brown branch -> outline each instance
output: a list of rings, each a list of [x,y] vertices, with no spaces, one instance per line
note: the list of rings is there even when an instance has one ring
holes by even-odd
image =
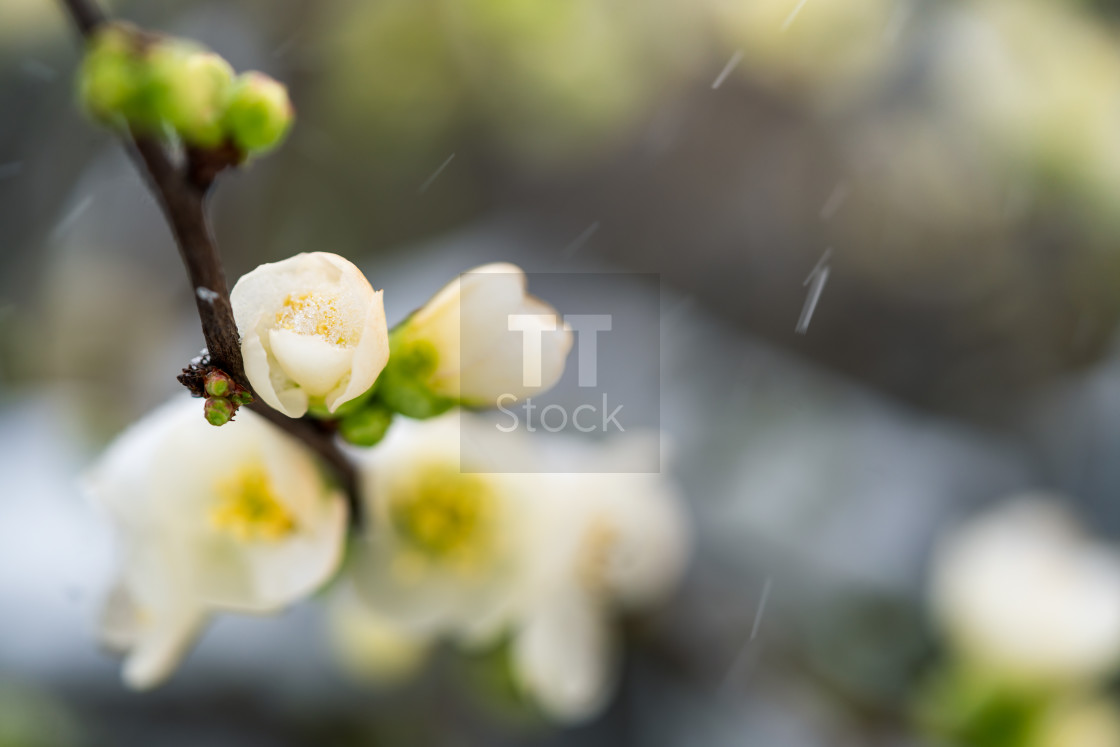
[[[148,136],[133,132],[122,135],[128,150],[158,201],[171,229],[190,280],[211,364],[221,369],[243,388],[252,391],[245,373],[238,332],[230,304],[229,291],[217,246],[206,213],[206,200],[214,173],[198,167],[197,154],[191,154],[183,168],[177,165],[160,142]],[[317,421],[291,418],[274,410],[255,397],[251,409],[308,446],[336,472],[349,500],[354,521],[359,523],[361,506],[356,493],[357,480],[354,467],[335,443],[332,432]],[[94,0],[63,0],[79,31],[87,38],[108,19]]]

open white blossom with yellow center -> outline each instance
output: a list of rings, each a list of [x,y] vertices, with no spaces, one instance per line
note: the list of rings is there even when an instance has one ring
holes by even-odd
[[[1114,671],[1120,663],[1120,554],[1086,538],[1059,505],[1043,495],[1031,495],[1000,508],[959,529],[942,540],[934,556],[931,597],[933,611],[957,652],[973,669],[1014,686],[1068,686],[1094,682]]]
[[[470,639],[485,638],[499,628],[517,590],[523,561],[533,548],[529,545],[538,501],[524,490],[524,475],[500,473],[471,473],[469,469],[488,469],[486,441],[490,431],[468,415],[454,412],[427,421],[398,420],[380,445],[359,455],[363,500],[370,519],[365,535],[358,540],[348,568],[357,597],[387,621],[424,635],[445,635]],[[460,426],[464,427],[464,455],[460,456]]]
[[[519,398],[548,390],[560,379],[572,344],[572,332],[554,308],[527,293],[527,279],[520,267],[507,263],[494,263],[470,270],[447,285],[393,331],[393,366],[397,360],[406,361],[413,368],[406,375],[419,378],[431,394],[470,406],[493,407],[503,394]],[[534,356],[531,367],[526,367],[526,355]]]
[[[526,694],[556,721],[573,722],[591,717],[608,701],[616,678],[618,654],[614,642],[614,614],[621,609],[639,610],[660,601],[674,588],[684,569],[689,547],[688,525],[674,490],[659,473],[628,472],[657,463],[657,440],[635,435],[599,444],[565,437],[494,439],[492,427],[466,412],[420,421],[398,420],[383,444],[363,456],[364,493],[372,524],[355,551],[348,581],[365,611],[359,615],[350,603],[338,607],[345,622],[335,633],[344,658],[373,673],[396,663],[395,654],[414,655],[417,635],[451,637],[469,645],[486,644],[502,633],[510,635],[514,675]],[[502,467],[523,469],[528,463],[557,472],[503,474]]]
[[[252,412],[242,411],[236,420],[217,430],[198,417],[198,401],[184,397],[162,406],[123,433],[93,467],[87,479],[88,490],[113,521],[121,540],[123,568],[106,606],[102,632],[106,642],[127,652],[124,670],[125,682],[138,689],[153,686],[171,674],[211,611],[273,612],[310,594],[334,573],[341,560],[348,511],[343,495],[327,482],[312,456],[302,446]]]
[[[240,335],[246,374],[255,392],[272,407],[292,417],[302,417],[311,405],[321,405],[331,412],[369,390],[389,358],[389,343],[381,290],[375,292],[359,269],[347,260],[335,254],[316,252],[300,254],[279,262],[261,265],[238,280],[231,293],[231,304]]]

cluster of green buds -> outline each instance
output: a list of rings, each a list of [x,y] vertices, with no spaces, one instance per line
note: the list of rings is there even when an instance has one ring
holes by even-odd
[[[236,384],[231,377],[219,370],[213,370],[206,374],[203,383],[206,398],[204,406],[204,414],[207,421],[214,426],[219,426],[223,425],[231,420],[240,406],[249,404],[253,399],[251,393]]]
[[[93,117],[112,124],[124,124],[142,133],[158,135],[173,133],[186,145],[201,148],[232,146],[244,156],[263,154],[281,143],[292,123],[295,114],[284,85],[257,71],[236,75],[230,65],[220,56],[190,41],[154,35],[120,23],[106,26],[91,39],[79,72],[78,89],[82,104]]]

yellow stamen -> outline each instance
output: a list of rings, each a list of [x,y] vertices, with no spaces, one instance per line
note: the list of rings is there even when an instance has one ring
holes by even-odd
[[[216,528],[228,532],[241,541],[254,541],[261,540],[274,541],[282,539],[295,531],[296,525],[294,518],[279,499],[263,466],[257,463],[238,468],[235,472],[219,482],[215,489],[223,501],[211,511],[210,520]]]
[[[356,327],[341,310],[339,300],[335,297],[306,292],[298,295],[289,295],[276,315],[276,323],[280,328],[306,335],[315,335],[339,347],[350,347],[356,344],[358,335]]]
[[[474,567],[485,555],[491,536],[495,499],[490,485],[481,475],[463,474],[451,466],[440,465],[418,470],[405,482],[390,489],[389,517],[394,527],[415,552],[431,560],[449,563],[463,568]]]

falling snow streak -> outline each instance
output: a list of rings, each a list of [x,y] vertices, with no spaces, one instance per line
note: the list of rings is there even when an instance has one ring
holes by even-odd
[[[760,597],[759,605],[756,613],[749,640],[753,641],[756,637],[759,629],[772,584],[772,578],[767,577],[762,591]]]
[[[563,249],[562,253],[565,258],[571,257],[577,251],[585,245],[590,238],[598,231],[600,225],[599,221],[595,221]]]
[[[850,184],[846,180],[838,183],[829,195],[822,207],[819,214],[820,219],[826,221],[830,220],[844,203],[850,191]]]
[[[93,199],[92,195],[88,195],[81,200],[78,204],[57,223],[51,235],[56,237],[60,236],[70,228],[92,204]]]
[[[451,162],[455,156],[453,152],[437,169],[421,186],[418,191],[419,195],[425,193],[431,185],[440,175]]]
[[[718,89],[743,58],[742,51],[740,50],[735,52],[731,58],[710,86],[713,90]]]
[[[750,644],[756,639],[765,610],[772,585],[772,578],[767,576],[762,590],[749,637],[733,661],[720,686],[720,693],[726,693],[738,681],[746,670],[748,662],[754,657],[750,656],[752,649]]]
[[[800,1],[787,17],[781,26],[781,30],[784,31],[788,29],[807,2],[807,0],[800,0]]]
[[[834,250],[829,247],[804,282],[802,286],[809,286],[809,292],[796,327],[795,332],[799,334],[805,334],[808,328],[821,294],[830,274],[830,267],[828,263]]]

